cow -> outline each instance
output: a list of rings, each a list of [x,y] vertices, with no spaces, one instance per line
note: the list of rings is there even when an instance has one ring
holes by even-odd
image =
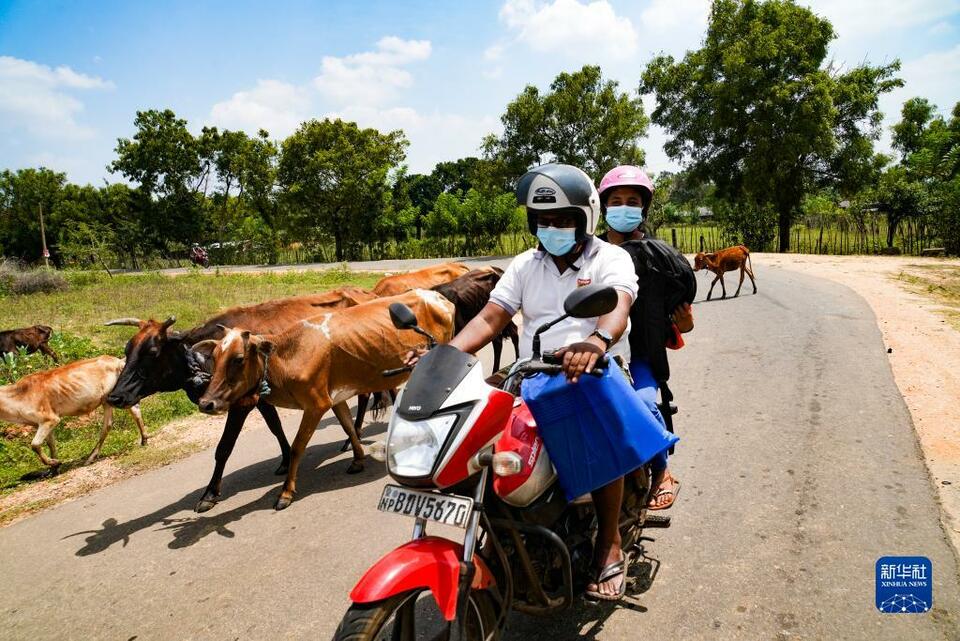
[[[103,423],[98,442],[86,460],[89,465],[97,458],[112,424],[112,406],[105,400],[125,365],[122,359],[107,355],[73,362],[53,369],[24,376],[15,383],[0,387],[0,420],[37,427],[31,446],[42,462],[55,473],[61,464],[57,457],[57,449],[53,430],[63,417],[86,415],[102,405],[104,412]],[[148,439],[138,404],[128,408],[134,418],[141,436],[141,446],[146,445]],[[42,447],[45,441],[51,457],[44,455]]]
[[[30,327],[4,331],[0,331],[0,354],[17,353],[19,347],[25,347],[28,355],[39,351],[48,356],[55,362],[60,363],[57,354],[48,346],[48,341],[52,333],[52,328],[44,325],[35,325]]]
[[[740,281],[734,297],[738,297],[744,280],[744,274],[749,275],[753,288],[753,293],[757,294],[757,290],[748,248],[742,244],[710,253],[699,252],[695,255],[694,266],[694,272],[705,268],[716,274],[707,296],[707,300],[711,299],[712,291],[717,281],[720,281],[723,293],[722,298],[726,299],[726,294],[723,273],[740,269]]]
[[[503,273],[502,269],[491,266],[473,270],[447,283],[437,285],[432,288],[453,303],[455,308],[455,334],[460,332],[480,311],[488,302],[490,295]],[[517,325],[510,321],[504,330],[492,342],[494,353],[493,372],[500,369],[503,340],[508,338],[512,343],[515,351],[515,355],[519,356],[519,337]]]
[[[503,273],[502,269],[491,266],[471,270],[449,281],[429,287],[442,295],[455,306],[455,316],[454,333],[461,331],[466,324],[475,317],[487,302],[491,292]],[[424,290],[432,280],[460,271],[463,266],[457,263],[448,263],[398,276],[391,276],[381,280],[379,284],[391,279],[406,278],[404,282],[408,284],[417,279],[424,283]],[[502,352],[503,340],[510,339],[518,356],[519,335],[517,326],[511,321],[492,342],[494,353],[494,371],[499,371]],[[355,429],[359,437],[362,431],[362,421],[367,408],[368,399],[367,395],[361,395],[358,400]],[[382,409],[385,403],[382,392],[373,395],[375,402],[374,409]],[[341,448],[342,452],[348,451],[351,445],[348,439]],[[398,286],[399,280],[391,280],[390,290]],[[395,401],[395,393],[391,391],[391,398]],[[458,266],[455,270],[450,266]]]
[[[449,282],[469,272],[470,268],[462,263],[450,262],[431,266],[405,273],[387,276],[376,283],[372,291],[377,296],[381,297],[394,296],[416,288],[427,289],[443,283]]]
[[[221,340],[196,344],[195,349],[208,351],[213,361],[213,376],[199,403],[201,411],[212,414],[222,413],[239,403],[250,402],[269,388],[269,401],[277,406],[303,410],[301,422],[292,446],[290,464],[284,485],[275,507],[279,510],[289,506],[295,492],[298,467],[307,444],[325,413],[332,407],[345,430],[350,417],[336,410],[337,404],[358,394],[378,392],[403,382],[408,374],[387,378],[382,375],[383,370],[402,366],[407,353],[423,342],[418,333],[393,327],[388,310],[391,303],[404,303],[415,312],[420,327],[440,342],[447,342],[453,335],[454,305],[434,291],[417,289],[398,296],[383,298],[299,322],[281,333],[261,336],[240,327],[229,329]],[[364,456],[362,445],[354,432],[351,436],[353,451],[352,469],[362,469]]]
[[[197,327],[182,333],[169,330],[176,320],[173,316],[162,322],[129,318],[111,320],[107,325],[133,325],[139,329],[126,345],[126,364],[108,398],[108,402],[118,407],[129,407],[145,397],[158,392],[185,390],[192,402],[197,403],[209,379],[206,365],[191,348],[197,342],[222,337],[224,326],[243,325],[259,332],[278,332],[304,318],[312,317],[324,311],[355,305],[374,298],[373,294],[357,287],[346,287],[319,294],[278,299],[255,305],[230,308]],[[289,465],[290,449],[275,407],[265,400],[252,405],[238,404],[229,410],[223,433],[215,451],[215,467],[208,487],[195,508],[199,512],[205,512],[214,506],[219,496],[223,472],[248,414],[256,406],[281,448],[281,462],[276,471],[277,475],[286,474]]]

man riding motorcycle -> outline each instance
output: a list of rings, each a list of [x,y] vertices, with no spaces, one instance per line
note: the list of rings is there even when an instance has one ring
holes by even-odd
[[[533,169],[520,178],[516,191],[518,203],[526,208],[529,229],[539,240],[539,246],[515,257],[494,289],[486,306],[449,344],[465,352],[475,353],[499,334],[516,313],[522,313],[523,334],[520,345],[520,358],[531,356],[533,333],[545,322],[563,315],[563,301],[571,291],[589,284],[610,285],[618,291],[617,308],[595,320],[568,318],[541,335],[543,350],[559,350],[563,355],[563,369],[570,383],[576,383],[581,376],[590,372],[605,352],[623,357],[629,363],[629,344],[625,337],[629,326],[629,310],[637,294],[637,278],[632,261],[626,252],[595,237],[594,233],[600,214],[600,199],[592,180],[581,170],[570,165],[548,164]],[[595,581],[587,587],[586,594],[594,599],[613,600],[623,597],[625,589],[625,566],[618,524],[623,493],[623,478],[591,492],[599,524],[594,551]],[[412,354],[407,363],[412,364],[418,358]]]

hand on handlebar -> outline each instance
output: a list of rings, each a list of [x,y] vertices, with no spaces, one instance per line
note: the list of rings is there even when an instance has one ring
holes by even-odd
[[[588,340],[582,342],[574,343],[561,349],[556,352],[557,357],[562,356],[563,360],[562,364],[563,370],[569,382],[576,383],[582,374],[591,372],[605,353],[603,348]]]
[[[405,355],[404,364],[406,367],[413,368],[422,356],[429,351],[426,347],[418,347],[411,350]]]

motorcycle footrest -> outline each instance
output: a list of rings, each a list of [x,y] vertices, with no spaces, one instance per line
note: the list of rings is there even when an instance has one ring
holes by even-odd
[[[648,514],[644,521],[644,527],[658,527],[663,528],[670,527],[671,523],[671,517],[667,515],[652,515]]]

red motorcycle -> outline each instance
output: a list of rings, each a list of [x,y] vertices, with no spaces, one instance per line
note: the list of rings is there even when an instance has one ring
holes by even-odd
[[[486,383],[478,359],[448,345],[438,345],[418,324],[412,311],[399,303],[389,309],[395,326],[426,335],[432,348],[420,360],[395,404],[385,442],[371,447],[371,455],[385,462],[394,482],[385,487],[377,509],[415,519],[412,540],[384,556],[367,571],[350,593],[352,603],[335,633],[334,640],[388,639],[406,641],[425,639],[491,640],[500,638],[511,610],[546,616],[572,605],[576,593],[592,579],[592,549],[598,523],[589,496],[568,503],[558,485],[557,477],[528,408],[518,396],[522,380],[537,373],[560,373],[559,359],[540,355],[539,335],[567,316],[591,318],[613,310],[618,297],[613,287],[587,286],[571,294],[564,303],[565,315],[537,329],[532,358],[516,362],[498,387]],[[641,532],[645,523],[649,473],[628,475],[620,523],[625,551],[640,551]],[[463,529],[462,543],[426,533],[428,522]]]
[[[209,258],[207,250],[195,243],[194,243],[190,249],[189,256],[190,261],[195,265],[205,268],[209,267]]]

